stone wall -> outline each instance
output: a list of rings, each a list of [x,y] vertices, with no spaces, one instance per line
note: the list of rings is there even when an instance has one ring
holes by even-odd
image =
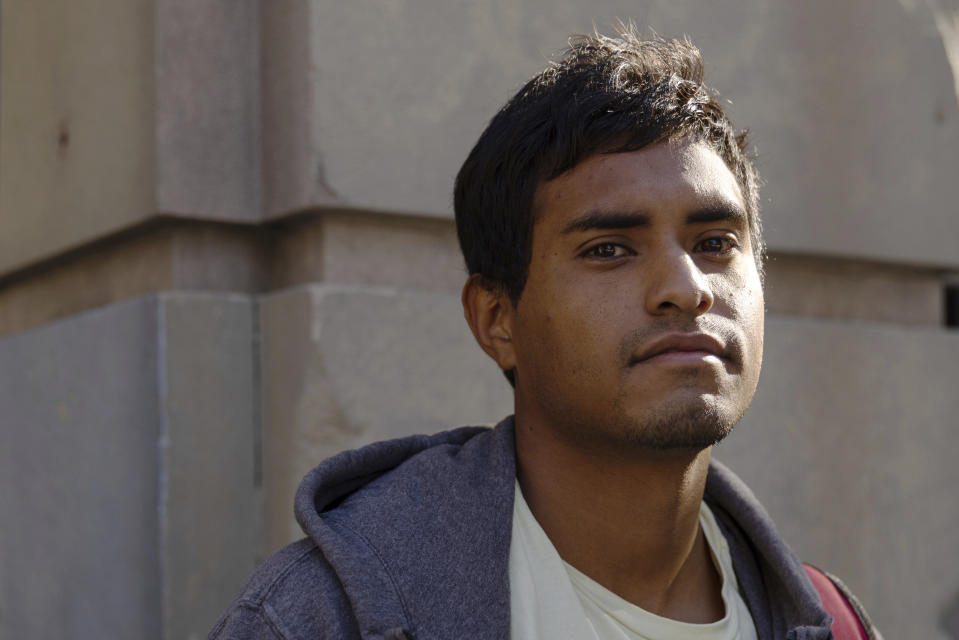
[[[887,637],[959,638],[959,558],[951,551],[959,532],[955,464],[959,334],[944,325],[944,290],[959,274],[959,214],[954,193],[959,155],[959,6],[952,0],[697,3],[547,0],[447,3],[436,0],[341,2],[314,0],[52,0],[0,0],[0,407],[0,595],[0,637],[201,638],[263,557],[298,535],[291,514],[292,493],[303,472],[331,453],[380,438],[498,420],[511,409],[510,388],[467,331],[457,299],[464,275],[450,212],[452,177],[494,111],[573,34],[629,18],[664,35],[690,35],[707,57],[707,79],[721,89],[738,126],[750,126],[765,184],[762,203],[769,244],[766,357],[757,398],[743,422],[716,453],[748,481],[802,556],[841,575],[863,599]]]

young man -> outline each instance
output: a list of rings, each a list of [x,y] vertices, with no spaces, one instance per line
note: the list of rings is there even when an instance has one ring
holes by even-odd
[[[460,170],[455,189],[457,228],[470,275],[462,294],[465,316],[480,346],[497,362],[515,388],[515,414],[492,429],[470,428],[376,444],[329,459],[307,476],[296,496],[296,514],[308,537],[278,553],[260,569],[211,634],[211,638],[717,638],[829,638],[831,618],[801,564],[787,547],[750,491],[728,470],[710,460],[710,447],[728,434],[750,403],[759,377],[763,336],[762,243],[756,175],[745,144],[702,81],[702,63],[695,48],[683,41],[642,41],[627,31],[617,38],[583,37],[573,40],[566,57],[530,81],[495,117]],[[858,633],[875,634],[859,609]]]

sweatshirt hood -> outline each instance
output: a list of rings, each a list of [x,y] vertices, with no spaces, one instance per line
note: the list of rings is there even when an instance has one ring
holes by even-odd
[[[465,427],[429,436],[415,436],[382,442],[339,454],[322,463],[305,477],[295,496],[295,514],[302,528],[321,550],[345,588],[364,637],[383,637],[394,628],[403,628],[416,639],[462,637],[509,637],[508,563],[511,528],[485,524],[510,522],[513,504],[515,465],[512,417],[493,428]]]

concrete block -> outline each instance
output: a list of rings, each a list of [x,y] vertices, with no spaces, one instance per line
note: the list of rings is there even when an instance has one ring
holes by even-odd
[[[314,143],[315,112],[312,63],[311,6],[309,0],[272,0],[260,3],[262,96],[263,184],[264,209],[268,217],[285,215],[291,212],[337,203],[338,198],[326,185],[323,156],[317,155]]]
[[[5,446],[0,449],[0,609],[1,637],[202,639],[253,569],[262,546],[256,413],[253,306],[249,299],[229,296],[171,294],[132,300],[78,315],[41,328],[0,339],[0,427]]]
[[[222,220],[255,221],[261,218],[259,36],[258,3],[253,0],[222,0],[199,2],[188,0],[154,0],[156,17],[155,41],[156,63],[156,210],[161,213]]]
[[[864,322],[883,322],[904,325],[922,325],[941,326],[944,318],[944,277],[938,270],[913,268],[906,266],[824,258],[820,256],[778,255],[771,255],[766,265],[765,302],[767,311],[778,314],[816,317]]]
[[[57,0],[41,3],[11,0],[0,7],[0,167],[0,274],[26,266],[161,214],[246,222],[261,218],[259,36],[257,2],[193,2],[181,0]]]
[[[377,440],[417,433],[429,433],[466,424],[492,424],[512,412],[512,392],[496,365],[478,348],[463,318],[457,294],[421,292],[371,287],[322,285],[295,288],[261,299],[262,360],[264,392],[264,485],[267,521],[267,546],[270,551],[302,535],[292,516],[292,496],[303,475],[322,460],[342,450]]]
[[[959,538],[959,503],[955,496],[959,473],[954,461],[959,448],[956,420],[959,410],[956,382],[959,377],[959,333],[938,330],[796,319],[782,315],[768,318],[764,365],[756,397],[744,420],[714,454],[731,465],[753,489],[802,558],[840,575],[862,600],[887,638],[917,637],[949,640],[939,621],[959,590],[959,558],[955,553],[955,541]]]
[[[160,408],[158,452],[161,463],[158,509],[161,517],[159,560],[162,571],[162,624],[164,640],[202,640],[262,558],[262,479],[254,305],[249,297],[238,295],[166,293],[159,296],[160,379],[158,388]]]
[[[293,285],[321,281],[343,284],[385,285],[411,289],[421,289],[460,292],[467,275],[465,265],[457,240],[453,220],[383,214],[377,215],[358,212],[331,211],[315,217],[302,216],[296,223],[280,225],[276,228],[272,266],[272,289],[280,289]]]
[[[2,570],[0,574],[0,636],[14,638],[161,638],[161,570],[159,548],[161,518],[156,501],[160,491],[160,470],[157,452],[159,426],[157,312],[156,300],[142,299],[0,340],[0,398],[3,445],[0,449],[0,505]]]
[[[0,274],[145,219],[154,212],[155,138],[153,110],[153,16],[151,0],[53,1],[5,0],[0,6],[0,214]]]

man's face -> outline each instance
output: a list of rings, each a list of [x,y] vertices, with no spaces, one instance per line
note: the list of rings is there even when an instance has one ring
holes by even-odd
[[[762,355],[764,301],[761,284],[753,254],[743,196],[735,179],[719,155],[703,143],[681,141],[653,145],[637,151],[592,156],[556,179],[539,185],[534,198],[535,221],[528,278],[512,318],[512,342],[515,360],[517,417],[536,421],[581,444],[619,448],[627,446],[658,449],[707,447],[724,437],[747,409],[757,385]]]

